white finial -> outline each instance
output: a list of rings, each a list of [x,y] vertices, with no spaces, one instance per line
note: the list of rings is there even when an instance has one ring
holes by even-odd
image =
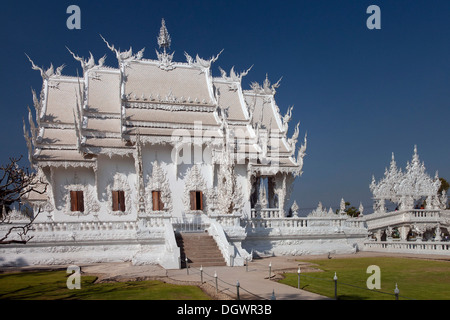
[[[165,21],[163,17],[161,24],[160,32],[158,37],[157,39],[159,47],[164,49],[165,52],[166,50],[166,48],[170,48],[171,43],[171,39],[165,24]]]

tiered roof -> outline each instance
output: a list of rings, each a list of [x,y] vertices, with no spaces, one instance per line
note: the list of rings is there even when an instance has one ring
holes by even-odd
[[[60,66],[55,73],[52,67],[45,71],[32,63],[33,69],[40,70],[43,80],[43,86],[40,98],[34,97],[36,112],[36,125],[30,113],[30,135],[24,126],[31,162],[39,166],[95,166],[97,154],[131,155],[134,151],[137,133],[144,145],[166,143],[174,145],[185,136],[203,138],[203,143],[211,144],[220,150],[225,134],[236,150],[236,159],[245,159],[251,162],[256,171],[267,174],[275,159],[279,165],[278,169],[300,174],[306,143],[296,152],[296,144],[298,136],[298,124],[292,137],[287,137],[288,123],[292,114],[292,107],[283,118],[273,97],[280,82],[271,85],[267,77],[262,86],[254,82],[249,90],[243,90],[241,84],[242,79],[250,69],[238,75],[232,68],[229,74],[221,69],[221,77],[212,77],[211,66],[221,54],[206,60],[199,57],[193,58],[186,53],[186,62],[174,62],[167,50],[171,43],[164,22],[157,42],[164,51],[157,51],[157,59],[143,59],[143,50],[133,54],[132,50],[121,52],[104,40],[110,50],[115,53],[119,68],[106,67],[104,56],[96,64],[92,54],[88,60],[72,54],[81,64],[84,74],[80,77],[62,76]]]

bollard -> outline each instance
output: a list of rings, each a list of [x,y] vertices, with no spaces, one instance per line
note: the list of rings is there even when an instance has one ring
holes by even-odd
[[[248,258],[245,258],[246,272],[248,272]]]
[[[239,290],[240,284],[238,280],[236,285],[237,291],[237,300],[240,300]]]
[[[189,270],[188,259],[186,256],[185,261],[187,273],[188,276],[189,274]]]
[[[201,283],[202,285],[203,283],[203,271],[202,264],[200,268]]]
[[[214,275],[215,281],[216,291],[216,295],[218,292],[218,277],[216,271]]]
[[[297,273],[298,273],[298,289],[300,289],[300,277],[301,271],[299,266]]]
[[[271,295],[271,300],[276,300],[275,293],[274,294],[274,290],[273,288],[272,297]]]
[[[335,284],[335,300],[337,300],[337,283],[338,277],[337,279],[336,271],[333,279]]]
[[[271,277],[271,268],[272,266],[270,261],[269,266],[269,281]]]
[[[399,300],[399,290],[396,282],[394,293],[395,295],[395,300]]]

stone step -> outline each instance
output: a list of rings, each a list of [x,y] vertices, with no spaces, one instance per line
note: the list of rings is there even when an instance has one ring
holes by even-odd
[[[207,233],[203,233],[184,233],[176,235],[177,245],[180,247],[182,263],[182,267],[186,267],[185,262],[186,255],[188,259],[189,266],[193,267],[208,266],[225,266],[226,263],[213,237]]]

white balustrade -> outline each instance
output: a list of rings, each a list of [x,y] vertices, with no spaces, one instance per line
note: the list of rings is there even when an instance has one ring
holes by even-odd
[[[429,254],[450,254],[450,242],[440,241],[377,241],[365,241],[364,244],[364,251],[378,251],[385,252],[406,253]]]

